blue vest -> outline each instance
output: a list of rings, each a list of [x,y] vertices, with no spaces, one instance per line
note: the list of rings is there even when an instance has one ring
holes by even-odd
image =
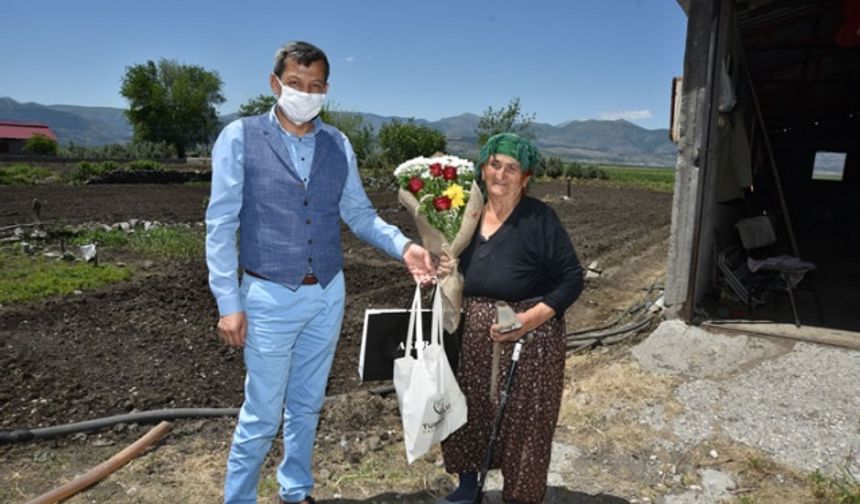
[[[348,164],[342,141],[324,128],[315,135],[315,149],[307,188],[302,181],[292,163],[278,127],[267,114],[243,118],[244,142],[244,179],[242,208],[240,212],[239,263],[245,269],[292,288],[299,286],[303,278],[311,269],[324,288],[343,267],[343,257],[341,248],[339,204],[348,172]]]

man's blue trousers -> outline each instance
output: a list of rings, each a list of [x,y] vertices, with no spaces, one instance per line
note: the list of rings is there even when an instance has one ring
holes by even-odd
[[[281,498],[289,502],[299,502],[314,488],[311,467],[314,443],[320,411],[323,405],[327,380],[341,327],[345,296],[344,278],[342,271],[324,289],[320,284],[299,286],[295,291],[277,283],[245,275],[241,288],[242,301],[248,321],[244,358],[247,372],[244,389],[245,396],[228,459],[224,501],[231,504],[255,503],[260,470],[283,418],[284,455],[277,472]]]

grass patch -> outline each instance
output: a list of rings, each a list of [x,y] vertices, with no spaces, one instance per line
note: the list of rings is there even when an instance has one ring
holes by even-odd
[[[647,168],[620,166],[604,165],[598,166],[608,174],[609,181],[631,186],[639,187],[651,190],[666,192],[673,192],[674,188],[675,170],[670,168]]]
[[[165,171],[164,165],[155,161],[151,160],[142,159],[140,160],[131,161],[127,164],[125,169],[137,171],[151,171],[160,172]]]
[[[164,257],[182,260],[189,260],[204,257],[204,235],[202,229],[182,228],[171,228],[163,227],[135,233],[128,237],[130,247],[135,253],[147,256]]]
[[[0,250],[0,304],[32,301],[55,295],[68,295],[77,290],[91,290],[108,284],[125,280],[132,275],[128,269],[109,265],[95,266],[86,263],[51,260],[40,257],[31,257],[6,250]]]
[[[809,476],[809,482],[811,491],[814,497],[823,503],[844,504],[860,504],[860,484],[854,475],[845,470],[842,475],[834,476],[827,476],[818,471],[816,471]]]
[[[67,181],[73,184],[82,184],[94,179],[101,177],[112,171],[120,168],[120,164],[109,160],[100,162],[84,161],[77,163],[74,169],[69,172],[66,177]]]
[[[449,489],[454,483],[441,467],[436,466],[433,461],[441,458],[441,450],[437,445],[426,455],[412,466],[407,465],[402,443],[393,443],[377,451],[371,451],[363,455],[358,463],[345,461],[328,467],[333,476],[321,485],[340,493],[356,493],[361,490],[365,495],[395,490],[399,492],[408,493],[420,491],[436,492]]]
[[[773,461],[765,457],[757,455],[752,455],[747,458],[746,463],[747,469],[751,472],[763,476],[768,475],[773,473],[776,467]]]
[[[132,252],[140,256],[157,258],[161,257],[182,260],[189,260],[202,257],[204,253],[204,235],[202,229],[178,227],[159,227],[144,231],[138,227],[134,233],[129,234],[120,229],[104,230],[100,229],[81,232],[72,236],[68,240],[68,245],[77,246],[96,242],[100,248],[111,249],[119,249],[128,247]]]
[[[106,264],[95,266],[85,263],[50,260],[38,255],[31,257],[7,248],[0,250],[0,304],[32,301],[55,295],[67,295],[79,291],[91,290],[112,283],[129,279],[132,273],[129,269]],[[138,228],[135,233],[127,234],[122,229],[85,231],[67,237],[67,245],[74,247],[94,242],[104,249],[127,249],[140,257],[167,258],[185,261],[203,257],[204,251],[204,236],[202,228],[164,227],[144,231]]]
[[[126,233],[120,229],[105,230],[101,229],[97,230],[86,231],[71,237],[68,242],[71,246],[79,246],[92,243],[97,243],[100,247],[117,248],[127,245],[129,241]]]
[[[280,488],[280,484],[278,481],[276,476],[272,475],[266,475],[268,476],[261,477],[258,486],[258,497],[265,503],[265,499],[270,498],[278,492]]]
[[[0,167],[0,185],[33,185],[51,182],[56,178],[55,173],[51,170],[44,167],[27,164],[18,163],[5,167]]]

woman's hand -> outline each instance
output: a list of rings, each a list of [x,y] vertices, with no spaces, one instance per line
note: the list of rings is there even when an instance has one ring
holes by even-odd
[[[555,310],[542,302],[523,312],[515,314],[522,325],[519,329],[504,333],[499,332],[500,324],[494,324],[490,329],[490,340],[497,342],[515,342],[523,336],[541,325],[555,315]]]
[[[437,277],[441,278],[451,273],[455,270],[457,265],[457,261],[445,252],[443,252],[437,257],[436,272]]]
[[[518,329],[503,333],[498,330],[502,327],[498,324],[492,325],[490,329],[490,339],[496,342],[512,342],[516,341],[532,329],[527,329],[525,313],[517,313],[516,315],[522,326]]]

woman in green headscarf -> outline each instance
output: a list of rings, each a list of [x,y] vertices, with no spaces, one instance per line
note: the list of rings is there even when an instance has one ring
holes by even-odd
[[[488,447],[490,433],[508,370],[513,343],[528,333],[535,335],[523,348],[497,439],[491,468],[500,468],[504,479],[503,499],[509,503],[538,503],[544,498],[553,434],[557,421],[562,392],[566,348],[565,344],[564,311],[576,300],[583,288],[582,270],[567,232],[554,212],[548,205],[525,194],[541,156],[532,143],[512,133],[501,133],[490,138],[481,149],[476,165],[476,179],[480,180],[487,197],[480,223],[471,242],[459,258],[464,277],[464,329],[457,380],[468,402],[468,423],[443,442],[442,447],[447,472],[459,474],[460,484],[454,492],[438,500],[436,504],[471,504],[477,485],[477,475]],[[505,301],[516,313],[521,328],[505,333],[497,322],[497,301]]]

